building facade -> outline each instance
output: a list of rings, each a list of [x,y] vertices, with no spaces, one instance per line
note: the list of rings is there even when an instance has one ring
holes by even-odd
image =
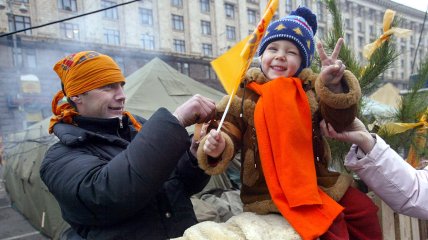
[[[52,69],[57,60],[71,53],[84,50],[95,50],[111,56],[119,63],[126,77],[156,56],[190,77],[220,90],[223,90],[210,66],[210,61],[223,53],[254,30],[263,12],[268,0],[90,0],[0,0],[0,35],[32,27],[32,29],[6,36],[0,36],[0,135],[21,130],[38,121],[51,115],[50,99],[60,88],[60,82]],[[400,26],[415,31],[409,38],[397,39],[396,48],[401,54],[394,66],[383,75],[383,81],[392,83],[402,89],[407,87],[413,66],[418,64],[428,53],[428,41],[427,34],[420,34],[422,27],[425,13],[387,0],[336,0],[340,6],[346,34],[345,41],[355,51],[355,55],[362,60],[362,47],[381,35],[383,14],[387,8],[395,10],[402,19]],[[297,1],[281,1],[275,18],[279,18],[288,14],[299,5],[307,6],[317,13],[319,24],[317,36],[321,41],[331,29],[332,19],[323,1]]]

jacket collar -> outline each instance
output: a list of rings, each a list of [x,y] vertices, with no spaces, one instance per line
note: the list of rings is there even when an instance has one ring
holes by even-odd
[[[75,116],[73,119],[75,124],[79,127],[86,130],[91,132],[107,134],[116,135],[119,133],[123,132],[125,130],[129,129],[129,120],[127,116],[123,116],[123,118],[122,119],[118,118],[108,118],[110,119],[96,118],[79,116]]]
[[[127,117],[123,117],[121,122],[119,118],[105,119],[93,118],[78,116],[73,117],[73,124],[58,122],[54,127],[54,132],[61,142],[67,145],[81,145],[88,141],[98,141],[109,142],[125,146],[131,139],[131,129],[129,126],[129,120]]]

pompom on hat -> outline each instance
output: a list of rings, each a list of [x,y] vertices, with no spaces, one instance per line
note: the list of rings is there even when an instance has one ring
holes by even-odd
[[[293,11],[287,16],[273,22],[268,27],[266,33],[262,40],[258,50],[258,56],[262,55],[266,48],[271,42],[279,40],[286,40],[291,41],[297,45],[302,57],[302,64],[298,72],[299,73],[302,69],[310,66],[314,55],[315,47],[314,36],[317,30],[317,22],[316,15],[309,9],[305,7],[299,7],[294,11]]]

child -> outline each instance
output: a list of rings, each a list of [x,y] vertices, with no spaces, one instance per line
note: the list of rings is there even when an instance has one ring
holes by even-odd
[[[314,35],[317,29],[316,17],[308,8],[300,7],[288,16],[270,24],[258,50],[261,61],[261,68],[253,68],[248,71],[242,85],[232,102],[220,132],[215,131],[216,121],[212,122],[209,134],[201,140],[198,150],[198,159],[200,167],[208,174],[218,174],[224,171],[236,152],[241,149],[241,199],[244,205],[244,210],[261,214],[280,212],[304,239],[378,239],[382,239],[381,230],[376,214],[377,208],[366,195],[351,187],[352,177],[328,170],[328,163],[331,157],[329,146],[320,133],[319,122],[323,119],[340,131],[352,122],[356,115],[357,104],[361,94],[358,81],[337,58],[344,39],[339,40],[331,57],[327,56],[321,44],[317,45],[322,65],[322,72],[318,75],[313,73],[309,67],[314,54]],[[217,106],[217,120],[222,116],[229,98],[227,95]]]

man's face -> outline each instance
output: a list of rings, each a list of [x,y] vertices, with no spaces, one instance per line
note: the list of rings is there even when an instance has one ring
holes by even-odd
[[[302,58],[298,49],[294,43],[290,41],[284,40],[278,40],[269,44],[266,48],[261,57],[261,61],[262,69],[265,74],[269,80],[272,80],[279,77],[290,77],[294,76],[300,67],[302,63]]]
[[[81,116],[101,118],[110,118],[121,117],[124,110],[125,96],[123,88],[124,82],[119,83],[115,83],[104,86],[70,98],[76,103],[78,111]]]

